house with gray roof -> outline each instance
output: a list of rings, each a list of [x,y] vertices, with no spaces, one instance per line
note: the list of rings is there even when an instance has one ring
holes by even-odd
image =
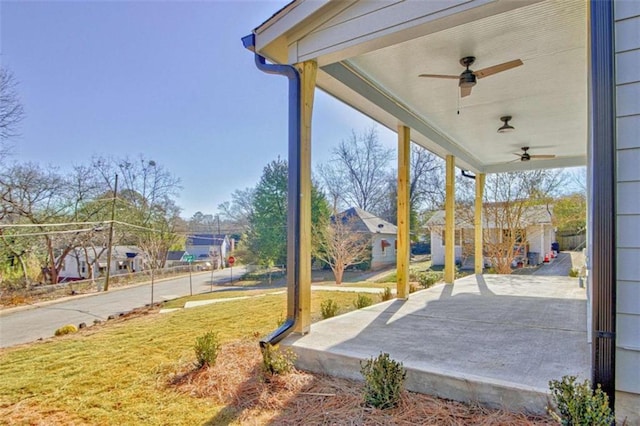
[[[232,245],[227,235],[221,234],[206,234],[194,234],[187,237],[185,250],[191,255],[195,256],[195,261],[206,261],[211,262],[214,268],[217,269],[226,265],[226,260],[232,250]]]
[[[353,218],[352,225],[354,232],[363,232],[371,234],[371,269],[377,269],[396,264],[397,236],[397,227],[391,223],[380,218],[371,213],[357,207],[353,207],[340,213],[340,217],[347,218]]]
[[[520,251],[516,258],[536,264],[541,263],[545,255],[552,250],[552,244],[555,240],[555,229],[552,223],[552,208],[545,205],[528,206],[514,218],[507,219],[508,211],[498,203],[485,203],[483,210],[483,230],[485,242],[500,240],[504,237],[505,233],[515,232],[521,237],[518,246],[513,248]],[[455,218],[455,258],[457,263],[473,265],[474,229],[474,209],[470,208],[463,211],[456,211]],[[445,257],[444,231],[445,227],[445,210],[439,210],[427,221],[426,227],[430,230],[432,265],[444,265]],[[490,264],[485,252],[485,265]],[[507,222],[515,229],[508,229]]]

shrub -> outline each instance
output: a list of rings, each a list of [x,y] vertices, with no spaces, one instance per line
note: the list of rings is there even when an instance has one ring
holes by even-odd
[[[404,380],[406,377],[406,372],[402,364],[391,359],[387,353],[382,353],[376,358],[361,362],[361,373],[365,380],[364,396],[365,402],[369,405],[381,409],[391,408],[396,406],[400,400]]]
[[[381,293],[380,294],[381,301],[387,301],[392,299],[393,297],[393,295],[390,288],[389,287],[385,287],[384,291]]]
[[[571,268],[568,274],[569,277],[573,277],[574,278],[579,276],[579,269],[575,268]]]
[[[412,283],[411,283],[409,287],[409,293],[413,293],[419,290],[418,289],[418,288],[416,284]]]
[[[582,383],[576,383],[576,376],[563,376],[561,381],[551,380],[549,385],[553,399],[559,413],[549,410],[551,416],[563,425],[606,426],[610,425],[614,421],[614,417],[609,406],[609,400],[607,394],[602,391],[600,385],[593,391],[588,380],[586,380]]]
[[[262,373],[269,375],[281,375],[289,373],[293,368],[293,364],[296,358],[295,354],[289,349],[282,351],[268,343],[262,348],[263,361],[262,364]]]
[[[75,333],[79,330],[78,329],[75,325],[71,324],[70,324],[62,326],[55,331],[55,336],[60,336]]]
[[[197,361],[195,366],[201,368],[215,365],[216,360],[221,346],[219,341],[218,334],[210,331],[195,339],[194,349]]]
[[[336,302],[332,299],[329,299],[322,301],[320,306],[321,310],[322,318],[325,319],[333,317],[336,315],[339,309],[337,302]]]
[[[356,309],[360,309],[369,306],[373,304],[373,302],[372,298],[367,295],[363,294],[358,294],[358,298],[354,301],[354,305]]]
[[[424,272],[420,274],[419,273],[418,280],[419,282],[422,287],[426,289],[426,288],[430,288],[432,286],[441,279],[441,274],[432,271],[430,272]]]

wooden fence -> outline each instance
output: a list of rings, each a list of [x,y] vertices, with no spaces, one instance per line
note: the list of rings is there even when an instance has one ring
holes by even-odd
[[[579,250],[585,247],[586,243],[586,234],[579,235],[569,235],[565,236],[561,235],[556,235],[556,239],[559,244],[561,250],[574,250],[578,249]]]

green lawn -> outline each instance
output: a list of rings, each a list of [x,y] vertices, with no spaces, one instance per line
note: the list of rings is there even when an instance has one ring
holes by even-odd
[[[209,400],[180,393],[165,385],[168,376],[195,361],[193,346],[195,339],[209,330],[218,331],[223,342],[246,338],[255,340],[273,330],[286,312],[285,294],[280,294],[209,305],[161,315],[156,313],[107,323],[73,335],[0,351],[0,419],[8,424],[99,424],[192,425],[203,424],[220,413],[223,407],[214,406]],[[339,303],[341,313],[351,310],[358,293],[323,292],[312,292],[312,316],[314,321],[320,319],[319,308],[321,301],[331,298]],[[226,292],[214,295],[222,297],[237,297],[236,292]]]
[[[417,262],[410,262],[410,277],[412,281],[417,281],[417,279],[414,279],[416,274],[427,271],[431,269],[431,260],[424,260]],[[397,275],[394,270],[387,275],[377,280],[376,282],[384,284],[393,283],[397,283]]]

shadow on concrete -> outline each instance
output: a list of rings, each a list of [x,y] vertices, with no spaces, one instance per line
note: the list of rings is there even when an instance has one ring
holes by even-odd
[[[302,369],[359,380],[359,361],[388,352],[392,358],[403,362],[408,371],[407,389],[462,401],[473,401],[496,407],[544,412],[548,381],[570,373],[588,379],[590,372],[590,360],[586,329],[586,303],[583,291],[571,279],[555,277],[468,276],[452,285],[443,285],[412,294],[408,301],[393,300],[314,324],[309,335],[289,337],[284,343],[298,353],[298,365]]]

